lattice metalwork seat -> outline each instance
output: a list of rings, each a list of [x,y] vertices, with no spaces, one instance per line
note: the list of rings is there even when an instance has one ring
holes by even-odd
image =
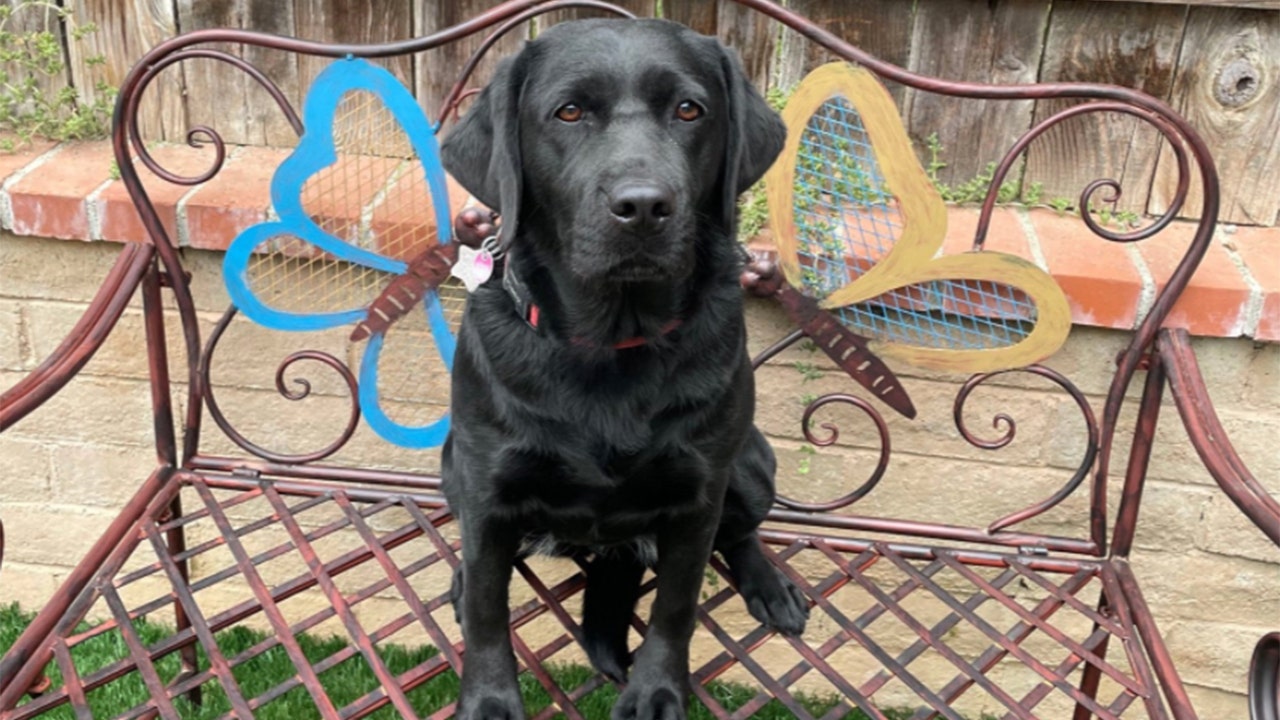
[[[387,86],[374,59],[451,47],[474,51],[437,117],[447,118],[465,97],[471,73],[500,36],[537,14],[595,2],[512,0],[469,22],[393,46],[335,46],[230,30],[195,32],[156,47],[124,81],[113,135],[121,173],[153,242],[127,246],[91,307],[62,348],[5,395],[0,425],[7,428],[59,391],[97,350],[136,291],[143,298],[160,464],[0,663],[0,719],[42,717],[449,717],[466,654],[449,596],[453,572],[463,551],[435,472],[448,402],[448,369],[466,290],[456,278],[434,288],[413,279],[417,262],[468,228],[466,195],[449,181],[431,184],[435,122],[426,120],[402,85]],[[1044,365],[972,374],[949,407],[965,450],[999,451],[1013,440],[1013,419],[992,411],[1000,438],[982,439],[965,424],[971,396],[1016,372],[1066,395],[1061,407],[1077,409],[1083,456],[1053,487],[1005,489],[984,523],[872,513],[873,490],[889,476],[891,422],[850,382],[791,409],[805,452],[840,445],[866,461],[840,498],[810,497],[787,483],[762,533],[768,559],[800,588],[813,613],[803,637],[785,638],[751,620],[719,559],[707,569],[692,660],[696,718],[905,718],[1197,718],[1129,563],[1156,423],[1167,393],[1214,481],[1260,530],[1280,546],[1280,506],[1237,457],[1213,411],[1186,332],[1163,326],[1214,233],[1217,184],[1210,155],[1186,121],[1141,92],[1087,85],[1007,87],[940,82],[884,64],[781,6],[762,0],[737,0],[840,58],[924,92],[1008,100],[1070,96],[1081,102],[1034,126],[1000,163],[972,245],[980,256],[1000,180],[1033,139],[1057,123],[1090,112],[1123,112],[1146,120],[1174,145],[1186,181],[1196,160],[1207,207],[1186,256],[1121,354],[1104,405],[1097,410],[1069,378]],[[757,353],[757,372],[767,373],[808,339],[833,356],[831,375],[862,370],[840,328],[853,329],[928,364],[948,347],[979,351],[1021,345],[1054,308],[1044,289],[976,274],[908,282],[838,307],[817,307],[893,252],[913,200],[884,190],[879,160],[848,142],[862,127],[853,101],[826,98],[812,119],[788,206],[803,241],[751,259],[743,285],[783,304],[800,325]],[[157,72],[196,57],[229,63],[266,88],[306,146],[323,125],[330,157],[317,164],[285,162],[275,179],[297,201],[240,235],[227,253],[229,307],[208,338],[202,338],[189,276],[139,178],[139,164],[172,184],[195,185],[217,175],[227,149],[212,129],[194,131],[218,150],[210,172],[184,178],[160,168],[135,132],[139,98]],[[532,558],[517,565],[511,622],[529,717],[604,717],[619,689],[587,668],[578,640],[585,559]],[[269,368],[263,391],[308,408],[289,422],[337,428],[324,448],[295,442],[284,413],[267,417],[220,381],[240,370],[220,347],[257,348],[263,337],[300,348]],[[268,77],[222,47],[224,42],[334,58],[300,115]],[[1253,720],[1279,720],[1280,634],[1260,641],[1251,680]],[[1179,212],[1186,182],[1166,215],[1123,236],[1086,221],[1092,241],[1137,241],[1158,233]],[[871,440],[845,438],[828,418],[843,411],[870,421]],[[179,384],[169,378],[169,345],[177,342],[191,359]],[[649,577],[633,625],[633,647],[643,634],[654,583]],[[181,329],[166,329],[162,295],[171,292]],[[1119,423],[1126,395],[1136,400],[1136,422]],[[331,375],[301,378],[301,363],[316,364]],[[874,400],[885,388],[863,377]]]
[[[153,476],[154,495],[88,582],[81,601],[92,615],[111,619],[86,628],[71,614],[56,619],[50,644],[61,686],[16,709],[13,718],[35,717],[63,703],[89,711],[134,686],[139,702],[125,717],[157,711],[163,716],[247,715],[280,704],[338,717],[363,716],[388,705],[404,716],[449,713],[451,705],[436,706],[432,683],[458,665],[464,650],[449,600],[449,583],[460,552],[447,509],[435,494],[181,472]],[[857,709],[874,718],[888,717],[880,708],[919,707],[919,717],[966,717],[965,708],[998,708],[1014,717],[1064,717],[1076,704],[1101,718],[1123,717],[1135,705],[1157,715],[1159,689],[1140,640],[1151,627],[1129,571],[1121,564],[769,531],[770,557],[805,592],[815,610],[804,638],[788,639],[743,623],[726,569],[717,562],[698,620],[721,648],[695,658],[696,698],[719,717],[748,717],[773,701],[819,717],[840,718]],[[519,658],[550,700],[534,717],[544,719],[613,692],[602,677],[555,672],[583,662],[574,639],[581,633],[573,609],[584,584],[578,567],[537,559],[517,566],[523,588],[511,616]],[[98,668],[72,662],[78,647],[98,643],[119,647],[119,659]],[[362,673],[367,683],[358,697],[332,697],[323,680],[335,673]],[[286,658],[298,672],[265,684],[254,676],[272,655]],[[172,608],[184,616],[182,630],[155,633],[153,619]],[[342,635],[350,641],[319,650],[299,642],[305,635]],[[258,630],[253,644],[232,654],[229,639],[247,628]],[[430,648],[406,664],[399,648]],[[167,540],[180,531],[188,544],[179,550]],[[176,518],[168,509],[179,495],[185,512]],[[725,689],[755,687],[746,694]]]

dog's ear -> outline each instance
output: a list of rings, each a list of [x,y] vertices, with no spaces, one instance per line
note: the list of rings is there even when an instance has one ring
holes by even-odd
[[[519,102],[525,74],[523,55],[519,54],[500,63],[492,79],[454,129],[448,134],[441,147],[443,164],[448,172],[468,191],[489,208],[501,214],[502,222],[500,233],[502,246],[508,248],[516,233],[522,190],[522,169],[519,124]]]
[[[727,219],[731,220],[736,207],[737,196],[749,188],[763,176],[783,149],[787,130],[778,113],[769,106],[747,77],[738,54],[734,50],[721,46],[721,64],[729,99],[729,128],[723,176],[725,197],[724,206]]]

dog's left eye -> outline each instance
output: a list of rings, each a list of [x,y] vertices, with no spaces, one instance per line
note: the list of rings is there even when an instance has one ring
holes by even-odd
[[[578,105],[573,103],[569,103],[558,108],[555,114],[557,118],[566,123],[575,123],[581,120],[585,114],[583,109]]]
[[[704,113],[703,107],[691,100],[684,100],[676,108],[675,114],[678,119],[682,121],[689,122],[699,119]]]

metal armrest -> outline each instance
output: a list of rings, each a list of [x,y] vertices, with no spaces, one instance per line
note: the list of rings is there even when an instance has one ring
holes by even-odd
[[[0,431],[7,429],[52,397],[84,366],[100,347],[115,325],[150,264],[155,251],[152,245],[144,243],[128,243],[124,248],[90,305],[66,338],[37,368],[0,396]]]
[[[1157,345],[1163,363],[1167,370],[1171,392],[1190,439],[1205,466],[1225,493],[1245,515],[1275,543],[1280,547],[1280,505],[1257,480],[1245,465],[1230,442],[1215,412],[1186,331],[1182,329],[1166,329],[1161,331]]]

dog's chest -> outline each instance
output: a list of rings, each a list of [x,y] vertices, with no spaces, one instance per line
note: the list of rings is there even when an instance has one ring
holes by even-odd
[[[705,507],[709,469],[697,451],[687,447],[674,447],[665,452],[643,457],[623,456],[600,462],[541,457],[531,463],[522,462],[525,472],[505,474],[499,479],[498,497],[508,513],[517,516],[528,532],[547,534],[562,542],[582,546],[609,545],[650,533],[668,518]]]

